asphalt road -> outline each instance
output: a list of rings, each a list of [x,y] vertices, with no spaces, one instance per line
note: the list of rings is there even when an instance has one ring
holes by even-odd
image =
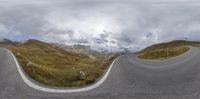
[[[0,99],[200,99],[200,48],[193,48],[185,54],[175,58],[159,61],[146,60],[142,60],[138,59],[135,55],[126,55],[122,56],[116,60],[106,80],[98,87],[94,89],[85,92],[69,93],[51,93],[39,91],[28,86],[22,79],[19,73],[15,62],[12,56],[9,51],[1,48],[0,51]]]

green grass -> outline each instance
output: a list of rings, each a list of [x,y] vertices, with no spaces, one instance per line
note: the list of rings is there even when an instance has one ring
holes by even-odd
[[[177,56],[182,54],[186,52],[191,48],[188,47],[177,47],[173,48],[169,48],[168,50],[166,49],[160,49],[147,52],[144,52],[138,56],[139,58],[146,59],[165,59]]]
[[[51,86],[62,87],[72,87],[81,86],[93,83],[95,81],[102,75],[105,70],[117,56],[118,55],[115,55],[109,59],[105,59],[105,57],[98,57],[94,59],[88,57],[88,55],[80,53],[69,52],[62,49],[54,45],[53,45],[43,42],[36,40],[30,40],[24,43],[0,43],[0,47],[4,47],[11,50],[16,56],[25,72],[33,79],[43,84]],[[80,79],[79,74],[80,70],[81,71],[85,72],[86,76],[86,79]],[[27,64],[31,62],[31,66]]]
[[[166,43],[156,44],[146,48],[138,53],[138,57],[142,59],[165,59],[173,57],[178,56],[186,52],[190,49],[189,46],[198,47],[200,44],[200,42],[189,41],[177,40],[178,41],[174,41]]]

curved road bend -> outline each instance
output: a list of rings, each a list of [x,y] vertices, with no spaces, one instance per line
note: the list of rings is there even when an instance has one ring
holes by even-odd
[[[138,59],[135,55],[122,56],[116,60],[106,80],[98,87],[94,89],[85,92],[71,93],[61,93],[63,94],[55,93],[51,93],[39,91],[28,86],[22,79],[17,69],[16,63],[11,55],[8,50],[0,48],[0,53],[0,95],[0,99],[200,99],[200,48],[193,48],[185,54],[175,58],[159,61],[154,61],[146,60],[146,61]]]

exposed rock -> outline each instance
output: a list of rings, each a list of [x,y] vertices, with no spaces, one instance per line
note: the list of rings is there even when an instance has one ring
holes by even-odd
[[[28,66],[32,66],[32,62],[30,61],[25,65]]]
[[[17,56],[21,55],[19,54],[21,53],[17,53]]]
[[[86,74],[82,71],[80,71],[79,74],[79,79],[84,80],[86,79]]]

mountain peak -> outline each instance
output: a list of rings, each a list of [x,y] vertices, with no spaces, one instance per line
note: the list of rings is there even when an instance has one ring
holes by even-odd
[[[7,43],[12,43],[14,42],[8,39],[4,38],[5,39],[0,39],[0,42]]]

